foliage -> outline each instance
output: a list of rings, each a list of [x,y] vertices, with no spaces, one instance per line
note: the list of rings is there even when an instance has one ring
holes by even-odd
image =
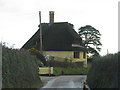
[[[69,58],[68,60],[67,56],[64,60],[64,62],[68,62]]]
[[[88,71],[88,68],[84,67],[83,66],[83,62],[77,62],[75,63],[69,62],[68,58],[66,58],[62,61],[57,61],[56,58],[52,57],[51,56],[50,60],[47,61],[47,65],[51,67],[54,67],[54,75],[63,75],[61,74],[68,75],[84,75],[82,74],[86,75]]]
[[[118,54],[110,54],[103,57],[95,58],[97,59],[93,60],[92,65],[88,73],[88,76],[87,81],[90,87],[93,88],[117,88],[118,86],[118,56],[120,56],[120,53],[116,53]]]
[[[83,67],[83,62],[75,63],[68,62],[66,61],[62,62],[54,60],[49,60],[48,62],[47,60],[47,65],[53,67],[65,67],[63,68],[72,67]]]
[[[3,54],[2,55],[2,70],[3,68],[2,75],[3,79],[2,82],[3,88],[32,88],[39,87],[41,85],[41,81],[38,75],[38,69],[37,62],[35,61],[39,60],[37,58],[24,50],[10,49],[3,46],[2,49]],[[39,86],[35,86],[37,85],[39,84]]]
[[[86,26],[79,28],[79,32],[78,32],[80,36],[83,40],[83,45],[88,49],[88,53],[89,53],[95,56],[99,56],[99,53],[101,49],[100,46],[102,45],[100,41],[100,37],[101,35],[99,31],[93,27],[89,25],[86,25]]]
[[[84,67],[66,67],[68,68],[60,67],[54,67],[54,75],[56,75],[56,76],[64,74],[65,75],[86,75],[88,71],[88,68]]]
[[[39,60],[37,61],[39,64],[39,66],[43,66],[46,65],[46,61],[44,57],[37,49],[33,48],[29,49],[28,50],[31,54],[36,56]],[[42,63],[41,64],[41,62],[42,62]]]

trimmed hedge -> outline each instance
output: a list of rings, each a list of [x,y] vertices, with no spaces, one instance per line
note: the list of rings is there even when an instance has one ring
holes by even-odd
[[[52,60],[48,60],[50,61],[47,61],[47,66],[54,67],[61,67],[65,68],[70,67],[83,67],[83,62],[79,62],[73,63],[65,61],[61,62],[63,61]]]
[[[3,86],[1,87],[6,88],[35,88],[40,86],[41,85],[41,81],[38,75],[38,66],[36,61],[38,60],[35,56],[31,55],[30,54],[30,53],[24,50],[20,50],[10,49],[3,46],[2,51],[2,75],[3,79],[2,84]]]
[[[87,80],[88,84],[90,87],[91,88],[118,88],[118,56],[120,56],[120,53],[116,53],[118,54],[110,54],[103,57],[97,58],[95,59],[97,60],[93,60],[92,65],[92,66],[89,71],[88,73],[88,77]]]

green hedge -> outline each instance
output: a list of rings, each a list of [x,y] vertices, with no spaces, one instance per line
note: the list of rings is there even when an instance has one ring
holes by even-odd
[[[32,88],[39,87],[41,85],[41,81],[38,75],[38,66],[36,61],[38,60],[37,58],[26,51],[24,50],[20,50],[10,49],[3,46],[2,51],[2,70],[3,68],[2,73],[3,80],[2,82],[3,88]]]
[[[47,66],[54,67],[61,67],[65,68],[72,67],[83,67],[83,62],[79,62],[73,63],[66,61],[60,61],[54,60],[51,60],[47,61]]]
[[[118,55],[120,56],[120,53],[118,53],[116,54],[110,54],[100,58],[96,58],[96,60],[93,60],[92,65],[88,73],[88,76],[87,81],[90,87],[93,88],[117,88],[118,86]]]
[[[40,59],[38,60],[37,61],[38,65],[41,67],[45,65],[46,65],[46,61],[44,57],[40,52],[39,50],[38,52],[38,50],[34,48],[31,48],[27,50],[32,54],[30,55],[33,55],[37,57],[37,59]]]

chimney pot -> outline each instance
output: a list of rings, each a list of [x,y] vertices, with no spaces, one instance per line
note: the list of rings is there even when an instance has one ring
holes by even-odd
[[[49,23],[54,23],[54,11],[49,11]]]

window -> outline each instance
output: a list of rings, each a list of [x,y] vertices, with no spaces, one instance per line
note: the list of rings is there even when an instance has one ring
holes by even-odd
[[[74,52],[74,58],[79,58],[79,52]]]
[[[83,57],[85,60],[86,56],[86,52],[83,52]]]

